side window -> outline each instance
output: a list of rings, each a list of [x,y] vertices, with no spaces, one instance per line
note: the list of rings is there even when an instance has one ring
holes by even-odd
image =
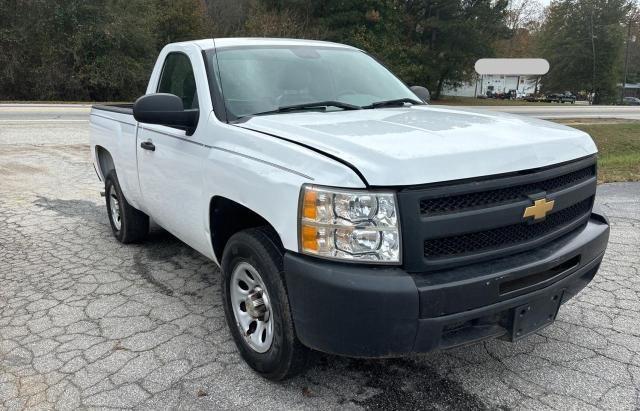
[[[173,94],[181,98],[185,109],[198,108],[198,100],[195,79],[192,66],[189,59],[185,54],[179,53],[170,53],[165,60],[161,75],[157,92],[162,93],[168,93]]]

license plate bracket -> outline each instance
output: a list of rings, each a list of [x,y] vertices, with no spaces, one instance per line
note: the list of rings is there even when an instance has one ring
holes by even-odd
[[[560,306],[562,301],[564,290],[558,290],[558,291],[534,300],[513,309],[512,314],[511,341],[516,341],[529,335],[549,325],[555,321]]]

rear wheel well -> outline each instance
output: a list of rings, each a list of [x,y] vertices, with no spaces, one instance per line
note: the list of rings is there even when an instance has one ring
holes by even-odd
[[[112,157],[110,153],[104,148],[100,146],[96,146],[96,154],[101,175],[103,180],[104,181],[111,171],[115,169],[115,165]]]
[[[282,247],[282,244],[276,231],[270,223],[261,216],[252,210],[234,201],[224,197],[216,196],[211,200],[209,212],[210,220],[210,228],[213,250],[218,261],[221,261],[224,249],[229,239],[237,232],[251,228],[260,227],[266,227],[274,232],[279,243],[278,246]]]

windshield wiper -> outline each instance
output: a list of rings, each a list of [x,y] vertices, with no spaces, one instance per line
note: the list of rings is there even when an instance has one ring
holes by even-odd
[[[337,101],[321,101],[319,102],[307,103],[284,106],[278,107],[277,109],[253,114],[252,116],[274,114],[300,110],[319,109],[317,108],[335,107],[340,108],[346,110],[359,110],[362,108],[359,106],[350,104]]]
[[[361,108],[366,109],[373,109],[377,108],[386,107],[402,106],[407,103],[410,103],[414,105],[423,105],[424,103],[420,101],[410,98],[401,98],[399,99],[395,99],[376,102],[370,104]]]

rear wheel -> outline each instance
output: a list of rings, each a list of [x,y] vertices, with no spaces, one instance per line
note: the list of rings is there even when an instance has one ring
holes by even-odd
[[[243,359],[256,371],[268,379],[279,380],[290,377],[304,370],[309,362],[311,352],[299,342],[296,336],[283,277],[283,252],[276,234],[268,228],[255,228],[239,232],[230,238],[223,253],[222,264],[223,279],[222,290],[226,319],[231,333]]]
[[[106,206],[111,227],[114,235],[118,241],[126,244],[139,242],[145,239],[149,230],[149,218],[146,214],[130,205],[125,198],[120,187],[115,170],[109,173],[105,180],[105,188]]]

